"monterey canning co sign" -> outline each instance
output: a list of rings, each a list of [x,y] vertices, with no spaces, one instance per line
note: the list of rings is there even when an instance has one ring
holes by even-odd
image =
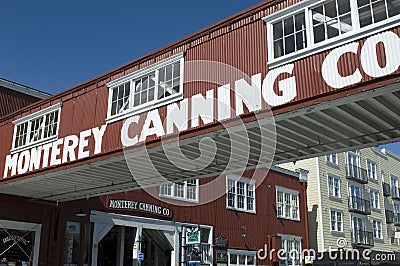
[[[122,125],[120,135],[122,146],[129,147],[145,141],[150,136],[161,137],[165,135],[174,133],[174,127],[179,131],[184,131],[188,129],[189,121],[192,128],[199,126],[200,118],[205,125],[216,120],[220,121],[231,118],[233,114],[231,110],[235,110],[235,116],[244,114],[244,104],[250,112],[261,110],[264,102],[272,107],[288,103],[296,98],[297,94],[296,79],[312,78],[320,72],[325,83],[333,89],[339,89],[359,83],[364,78],[362,73],[373,78],[379,78],[396,72],[400,65],[400,57],[392,55],[398,55],[400,50],[400,37],[391,31],[388,31],[369,37],[361,46],[361,42],[353,42],[334,49],[326,56],[319,71],[312,73],[307,77],[297,77],[294,72],[294,63],[287,64],[270,70],[262,80],[261,72],[251,77],[251,85],[243,79],[235,81],[235,87],[232,91],[228,84],[217,88],[217,99],[214,99],[214,89],[206,91],[205,97],[201,94],[194,95],[190,99],[186,98],[177,103],[168,104],[166,119],[162,120],[158,109],[147,112],[144,122],[140,121],[144,117],[137,115],[127,118]],[[102,152],[102,144],[107,125],[83,131],[76,135],[71,135],[43,145],[19,152],[13,153],[6,156],[3,178],[5,178],[85,158]],[[352,73],[343,74],[338,66],[339,60],[345,60],[351,56],[357,56],[360,60],[361,64],[359,68],[355,67]],[[378,57],[378,46],[383,47],[383,58]],[[231,90],[234,94],[235,104],[231,103]],[[131,134],[132,127],[136,133]],[[88,147],[94,147],[93,152]],[[274,89],[277,84],[278,92]],[[191,105],[189,111],[189,100]],[[218,110],[217,115],[214,110]]]

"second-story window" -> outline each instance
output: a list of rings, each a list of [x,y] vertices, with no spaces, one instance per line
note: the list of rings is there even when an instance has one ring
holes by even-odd
[[[14,135],[13,150],[18,150],[30,147],[43,142],[43,141],[50,140],[58,137],[59,119],[61,107],[62,105],[58,104],[51,107],[42,110],[28,116],[22,118],[13,122],[15,125],[14,131]]]
[[[227,176],[227,195],[226,193],[227,201],[227,208],[232,209],[251,212],[256,212],[255,205],[255,184],[254,180],[249,179],[237,176]]]
[[[279,218],[283,218],[295,220],[300,220],[299,211],[299,193],[300,192],[280,187],[277,187],[276,195],[277,201],[276,205],[277,207],[277,215]]]
[[[178,200],[189,201],[198,202],[199,190],[199,180],[197,179],[192,179],[194,180],[190,180],[177,183],[173,183],[171,182],[160,186],[160,196],[162,197],[166,197]]]

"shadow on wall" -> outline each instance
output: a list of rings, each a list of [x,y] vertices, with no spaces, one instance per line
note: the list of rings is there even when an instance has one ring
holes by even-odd
[[[308,211],[309,231],[309,242],[310,248],[316,250],[318,249],[317,238],[319,225],[317,219],[317,217],[318,205],[313,205],[312,207],[312,211]]]

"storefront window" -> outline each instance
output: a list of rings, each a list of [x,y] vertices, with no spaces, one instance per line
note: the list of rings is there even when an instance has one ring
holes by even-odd
[[[34,259],[33,261],[34,248],[35,232],[31,231],[17,230],[12,229],[0,228],[0,266],[10,265],[17,266],[24,266],[33,265]]]
[[[90,223],[86,223],[85,226],[85,235],[84,240],[83,259],[83,264],[84,266],[88,266],[89,264],[90,259],[91,237],[91,225]]]

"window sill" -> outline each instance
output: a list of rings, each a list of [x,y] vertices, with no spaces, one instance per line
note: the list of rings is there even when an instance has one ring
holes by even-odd
[[[38,146],[47,144],[52,142],[58,139],[58,135],[54,135],[56,136],[53,136],[44,140],[39,141],[23,146],[17,148],[13,148],[10,152],[11,154],[15,154],[15,153],[30,149]]]
[[[380,22],[381,23],[372,24],[356,31],[329,39],[314,45],[314,46],[300,50],[284,56],[274,59],[270,59],[268,62],[268,66],[270,69],[278,67],[310,56],[327,50],[335,48],[348,43],[362,39],[369,36],[395,27],[399,25],[400,19],[400,15],[396,16],[388,19]]]
[[[106,120],[106,124],[108,124],[121,120],[125,119],[129,117],[143,113],[147,111],[152,111],[150,110],[156,109],[160,107],[183,99],[183,94],[184,93],[180,92],[162,100],[154,102],[132,109],[128,110],[124,112],[113,116],[109,116]]]
[[[339,165],[335,163],[327,161],[326,164],[331,167],[338,169],[339,169]]]
[[[282,219],[298,222],[300,222],[300,219],[295,219],[286,217],[278,216],[277,217],[278,219]]]
[[[333,196],[329,196],[329,199],[336,202],[342,202],[342,198],[341,197]]]
[[[236,208],[232,207],[226,207],[226,209],[234,211],[238,211],[252,214],[256,214],[256,211],[252,211],[241,209]]]
[[[163,198],[179,201],[181,201],[194,203],[198,203],[200,201],[197,199],[195,200],[183,198],[171,196],[165,195],[161,195],[160,193],[159,197],[162,198]]]

